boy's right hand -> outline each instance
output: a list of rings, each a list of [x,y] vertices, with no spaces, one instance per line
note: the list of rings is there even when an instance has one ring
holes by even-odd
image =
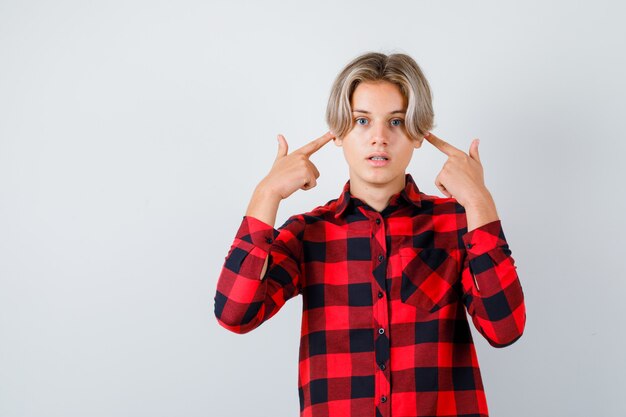
[[[322,136],[310,142],[288,155],[288,143],[283,135],[278,134],[278,140],[279,144],[277,156],[270,171],[267,176],[263,179],[259,185],[281,199],[285,199],[298,189],[308,190],[316,186],[316,179],[321,175],[313,163],[309,160],[310,156],[336,136],[330,131]]]

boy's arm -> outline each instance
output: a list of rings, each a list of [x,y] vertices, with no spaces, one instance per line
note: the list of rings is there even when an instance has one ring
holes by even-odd
[[[277,213],[281,198],[275,194],[259,185],[255,190],[246,212],[246,216],[253,217],[273,227],[275,223]],[[266,257],[262,270],[260,274],[260,278],[264,276],[268,266],[269,257]]]
[[[215,306],[214,312],[219,324],[225,328],[239,334],[246,333],[256,328],[276,314],[288,300],[300,293],[300,269],[301,239],[304,223],[300,216],[292,216],[277,230],[272,226],[254,217],[246,215],[242,221],[227,255],[218,280],[216,294],[214,298]]]
[[[287,300],[299,294],[300,286],[301,241],[305,222],[301,215],[290,217],[277,231],[274,227],[277,211],[281,200],[286,198],[298,189],[308,190],[315,187],[319,172],[313,163],[309,160],[310,156],[331,140],[334,136],[330,131],[289,154],[287,141],[282,135],[278,135],[278,152],[270,172],[256,187],[247,210],[226,258],[218,280],[215,298],[215,315],[220,325],[236,333],[246,333],[257,327],[277,313]]]
[[[524,297],[514,261],[503,231],[501,221],[496,219],[470,229],[462,237],[464,245],[463,252],[463,266],[461,276],[465,304],[475,326],[491,345],[497,347],[504,347],[511,344],[521,337],[525,327],[526,315]]]
[[[461,279],[465,305],[476,327],[491,345],[498,347],[506,346],[517,340],[523,333],[526,316],[523,294],[511,253],[505,239],[494,202],[484,183],[483,170],[478,151],[478,140],[473,140],[468,154],[429,132],[424,138],[449,157],[434,184],[448,197],[456,198],[461,208],[457,212],[466,212],[467,227],[462,237],[464,245],[461,249],[462,263]]]

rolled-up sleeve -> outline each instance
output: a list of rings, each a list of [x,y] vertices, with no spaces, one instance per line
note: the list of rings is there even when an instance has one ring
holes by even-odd
[[[244,216],[225,260],[218,279],[216,293],[214,299],[214,312],[219,324],[230,331],[241,334],[251,331],[276,314],[286,301],[300,293],[300,258],[302,250],[301,240],[304,226],[301,216],[293,216],[277,229],[259,219],[249,216]],[[260,276],[267,257],[268,263],[265,274]]]
[[[526,315],[524,297],[516,266],[502,229],[501,219],[482,225],[462,235],[464,246],[463,254],[464,258],[461,278],[464,295],[464,302],[476,328],[487,340],[492,346],[501,347],[508,346],[521,337],[525,327]]]

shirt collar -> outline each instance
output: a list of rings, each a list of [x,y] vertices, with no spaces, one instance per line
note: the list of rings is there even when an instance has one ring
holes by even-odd
[[[405,186],[402,191],[393,195],[390,199],[389,204],[394,204],[400,197],[404,198],[407,202],[411,203],[418,207],[421,207],[421,200],[420,191],[410,174],[406,172],[405,177]],[[337,201],[335,213],[335,218],[340,217],[346,210],[352,200],[359,200],[350,193],[350,180],[348,180],[344,186],[341,194]]]

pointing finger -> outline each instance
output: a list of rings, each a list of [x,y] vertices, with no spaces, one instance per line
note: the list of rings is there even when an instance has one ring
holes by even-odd
[[[463,152],[457,148],[445,141],[441,139],[436,136],[430,131],[424,138],[445,154],[449,156],[453,154],[459,152]]]
[[[331,140],[335,136],[330,131],[322,136],[308,143],[295,151],[293,153],[301,153],[310,156]]]

